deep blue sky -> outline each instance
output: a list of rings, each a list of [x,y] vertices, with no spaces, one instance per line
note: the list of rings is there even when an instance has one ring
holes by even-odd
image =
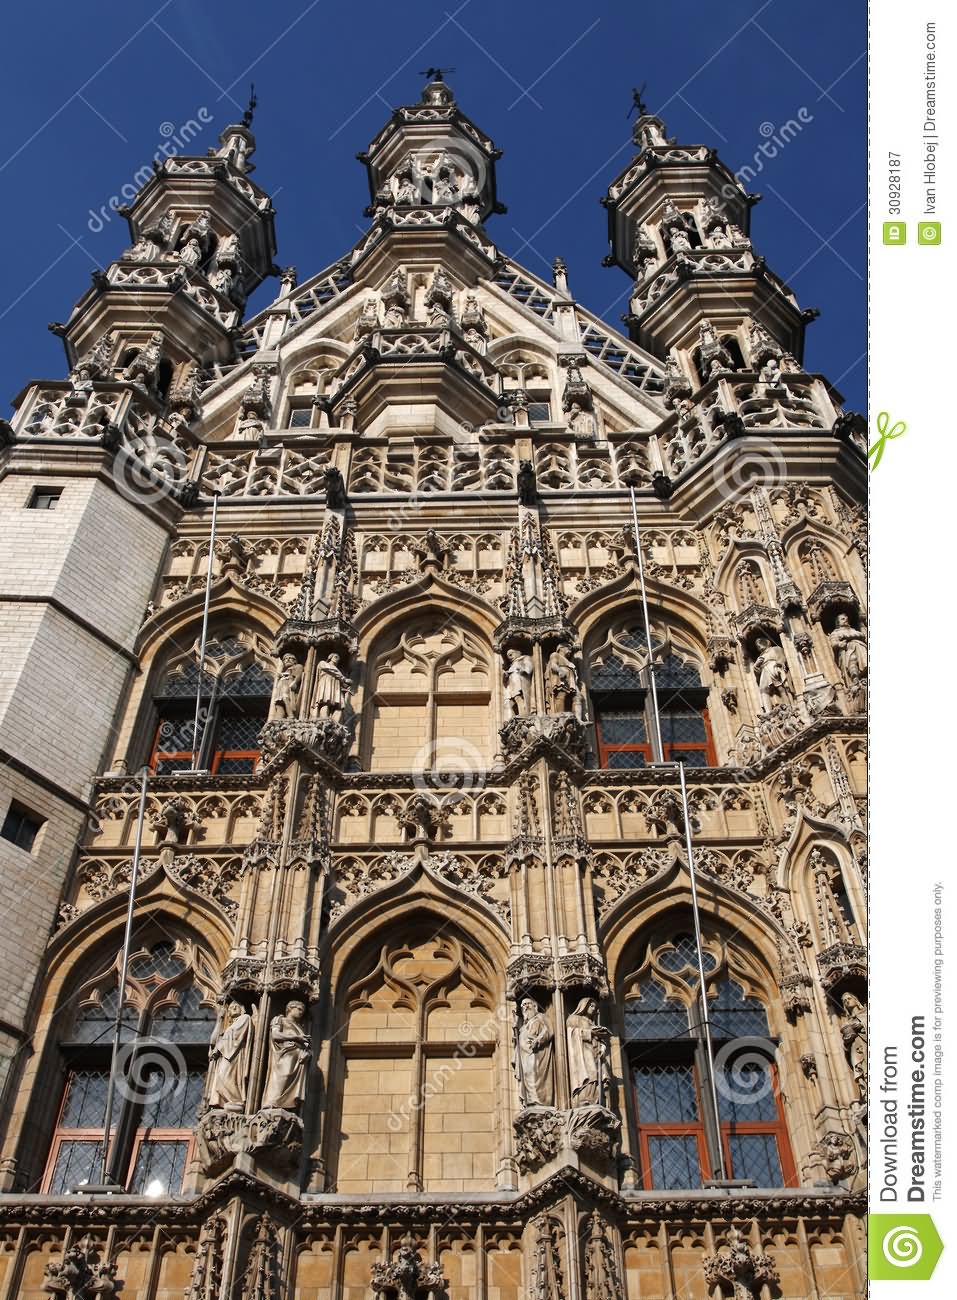
[[[862,0],[726,0],[722,3],[532,3],[527,0],[366,0],[362,3],[158,0],[145,4],[66,4],[12,6],[5,15],[7,57],[0,89],[0,166],[5,196],[4,277],[0,289],[1,409],[28,379],[64,374],[62,344],[45,329],[49,320],[65,320],[96,264],[107,264],[127,243],[125,222],[116,216],[98,233],[89,219],[150,158],[169,132],[206,111],[212,119],[190,150],[202,154],[245,103],[250,79],[256,82],[257,181],[275,197],[280,264],[296,263],[302,280],[342,255],[366,227],[367,181],[354,153],[364,148],[396,104],[416,102],[429,64],[453,65],[449,79],[461,106],[505,151],[498,165],[498,192],[509,213],[490,219],[489,232],[503,250],[547,278],[553,256],[565,256],[575,297],[616,326],[627,302],[628,282],[621,271],[599,266],[607,247],[605,214],[597,199],[634,154],[626,119],[632,86],[647,81],[646,98],[681,142],[713,144],[733,171],[752,161],[767,133],[803,112],[804,129],[750,185],[765,196],[752,215],[755,248],[821,318],[809,329],[806,365],[827,375],[857,410],[865,403],[866,7]],[[250,308],[273,296],[276,281],[266,281]]]

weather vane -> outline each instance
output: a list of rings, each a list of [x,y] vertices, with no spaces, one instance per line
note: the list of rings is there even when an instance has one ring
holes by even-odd
[[[632,105],[628,115],[629,119],[636,109],[640,118],[648,112],[648,107],[643,98],[647,83],[648,82],[644,82],[640,89],[633,88],[632,93]]]
[[[242,121],[242,125],[247,128],[251,127],[253,119],[254,112],[257,105],[257,99],[255,92],[254,84],[251,82],[249,100],[246,109],[243,114]]]
[[[453,67],[429,67],[428,69],[420,71],[419,75],[428,77],[431,80],[435,80],[440,81],[444,80],[444,74],[449,73],[454,73],[456,69]]]

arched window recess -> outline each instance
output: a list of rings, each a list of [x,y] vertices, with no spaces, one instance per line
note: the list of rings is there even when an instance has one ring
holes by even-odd
[[[196,768],[220,775],[253,773],[260,757],[259,734],[267,717],[272,689],[272,676],[264,665],[271,662],[265,645],[254,635],[239,632],[207,640],[203,674],[200,674],[198,640],[187,652],[171,659],[155,697],[157,718],[148,766],[155,775],[164,775],[193,768],[193,741],[197,687],[200,686],[200,722]]]
[[[191,943],[166,938],[143,944],[130,958],[119,1051],[117,1056],[109,1155],[108,1179],[135,1194],[162,1197],[179,1194],[194,1151],[196,1122],[203,1092],[210,1038],[216,1021],[212,973],[202,953]],[[74,1188],[101,1180],[105,1115],[119,987],[119,958],[109,969],[82,988],[63,1027],[58,1048],[66,1078],[42,1185],[45,1194],[62,1195]]]
[[[774,1056],[778,1041],[771,1035],[765,1005],[749,993],[729,967],[723,945],[715,936],[705,936],[703,953],[718,1109],[716,1128],[710,1097],[709,1062],[701,1013],[695,941],[691,933],[678,931],[649,943],[641,967],[625,980],[622,992],[623,1042],[637,1119],[640,1178],[645,1188],[684,1190],[700,1187],[717,1175],[719,1142],[726,1177],[765,1187],[796,1186],[796,1177],[786,1129]]]
[[[653,720],[649,673],[649,652],[644,627],[636,618],[612,628],[590,657],[591,698],[595,717],[599,763],[602,768],[629,768],[649,766],[653,761]],[[717,765],[707,704],[708,691],[691,656],[674,644],[667,629],[652,629],[652,650],[664,762],[683,762],[689,767],[705,767]]]

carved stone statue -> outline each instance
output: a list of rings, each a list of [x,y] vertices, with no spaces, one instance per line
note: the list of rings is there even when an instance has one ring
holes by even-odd
[[[354,330],[354,339],[357,340],[379,329],[378,306],[376,296],[370,293],[365,300]]]
[[[867,1063],[868,1049],[867,1010],[853,993],[845,992],[840,1000],[843,1013],[841,1035],[861,1101],[867,1102]]]
[[[227,1004],[210,1046],[209,1086],[207,1100],[210,1107],[241,1111],[245,1109],[245,1099],[248,1080],[254,1028],[252,1016],[244,1010],[240,1003],[234,1000]]]
[[[580,1001],[566,1023],[571,1100],[571,1106],[606,1105],[610,1089],[608,1061],[608,1031],[598,1023],[598,1008],[594,999],[587,997]]]
[[[269,1067],[262,1104],[264,1108],[275,1108],[294,1111],[298,1108],[305,1094],[307,1067],[312,1055],[310,1038],[303,1025],[306,1008],[300,1000],[288,1003],[285,1014],[272,1017],[269,1030],[270,1052]]]
[[[318,661],[316,666],[317,678],[316,705],[316,717],[338,720],[344,708],[350,687],[349,679],[339,666],[341,656],[337,653],[331,653],[327,659]]]
[[[847,614],[843,613],[837,615],[835,627],[829,638],[847,693],[850,704],[856,713],[863,713],[866,706],[866,694],[868,659],[866,639],[863,633],[851,625]]]
[[[135,353],[123,372],[124,377],[150,391],[155,387],[162,354],[163,334],[157,331],[152,334],[146,344]]]
[[[577,719],[582,720],[582,696],[577,669],[569,647],[560,643],[552,652],[546,664],[546,679],[549,705],[552,712],[572,712]]]
[[[527,717],[532,711],[532,679],[534,672],[534,664],[532,658],[517,648],[508,651],[508,660],[505,672],[506,678],[505,696],[506,702],[506,720],[516,717]]]
[[[521,1020],[516,1039],[514,1066],[519,1088],[520,1103],[524,1106],[552,1106],[554,1099],[554,1034],[546,1016],[532,998],[526,996],[520,1004]]]
[[[289,719],[297,717],[304,668],[292,653],[287,653],[282,656],[282,669],[276,677],[270,714],[270,719]]]
[[[783,650],[765,637],[758,637],[754,646],[758,652],[754,665],[763,712],[769,713],[782,704],[791,709],[794,703],[794,695],[790,682],[786,659]]]

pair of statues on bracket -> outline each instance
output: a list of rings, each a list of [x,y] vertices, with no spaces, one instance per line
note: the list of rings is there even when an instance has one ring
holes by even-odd
[[[219,1025],[211,1043],[207,1103],[210,1108],[241,1112],[245,1111],[256,1025],[254,1017],[235,999],[227,1003]],[[270,1056],[262,1103],[264,1109],[297,1110],[305,1094],[307,1070],[312,1054],[310,1039],[304,1027],[306,1008],[302,1001],[290,1001],[284,1013],[272,1017],[269,1030]]]
[[[597,1002],[592,998],[584,997],[565,1023],[571,1107],[608,1104],[610,1094],[609,1033],[599,1022]],[[521,1022],[517,1032],[514,1066],[522,1106],[553,1106],[555,1102],[554,1033],[548,1018],[532,997],[525,997],[520,1004]]]
[[[335,651],[316,663],[315,717],[339,721],[351,689],[350,679],[340,666],[341,656]],[[282,667],[276,677],[270,713],[270,720],[298,719],[304,668],[293,653],[287,652],[281,658]]]
[[[559,643],[548,657],[545,666],[546,707],[550,713],[572,713],[578,720],[584,720],[583,695],[578,670],[570,648],[566,643]],[[524,650],[513,647],[507,651],[505,669],[505,721],[520,717],[526,717],[535,712],[533,683],[535,668],[533,657]]]

